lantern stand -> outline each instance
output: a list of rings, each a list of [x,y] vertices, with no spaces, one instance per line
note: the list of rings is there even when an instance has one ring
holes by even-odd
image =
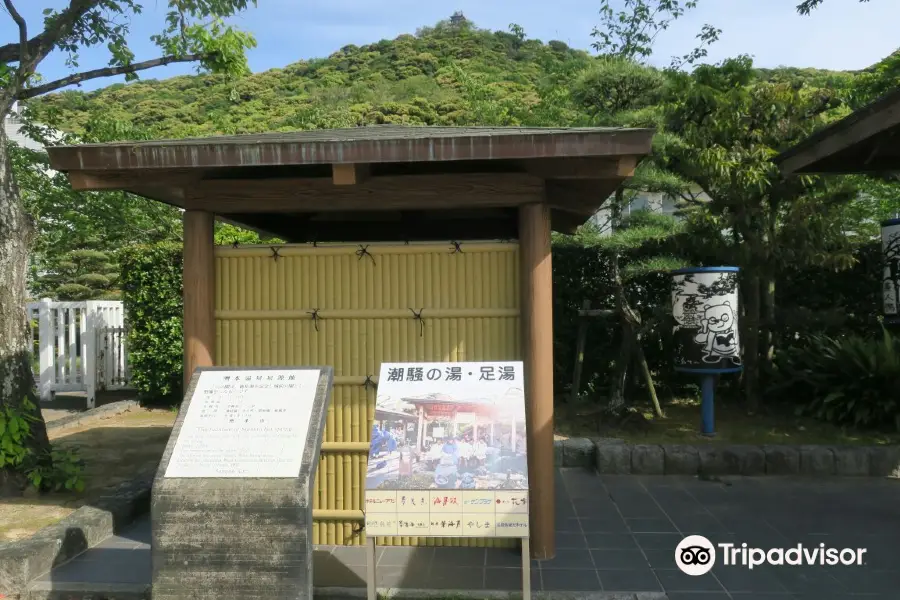
[[[900,330],[900,217],[891,219],[881,222],[882,252],[882,277],[881,281],[882,299],[882,311],[885,328],[896,331]]]
[[[710,437],[715,437],[714,416],[714,402],[715,388],[717,376],[710,374],[705,374],[701,379],[701,434]]]
[[[673,278],[672,307],[675,322],[674,335],[677,352],[674,370],[701,375],[701,434],[708,437],[715,436],[714,406],[715,388],[719,375],[726,373],[738,373],[743,370],[738,325],[739,306],[738,301],[738,267],[689,267],[670,272]]]

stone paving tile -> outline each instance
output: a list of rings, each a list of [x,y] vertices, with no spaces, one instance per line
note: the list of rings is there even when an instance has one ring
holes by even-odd
[[[598,570],[598,573],[603,591],[639,592],[640,591],[663,591],[658,579],[652,570],[648,568],[642,569],[606,570]]]
[[[512,591],[521,590],[523,581],[522,573],[521,569],[513,568],[489,568],[485,569],[485,581],[484,588],[487,590],[499,590]],[[541,575],[541,571],[533,568],[530,574],[531,580],[531,589],[536,591],[542,590]]]
[[[113,548],[109,549],[95,549],[88,553],[83,554],[69,562],[56,568],[40,579],[47,581],[74,583],[93,583],[138,584],[149,582],[151,577],[150,551],[146,549],[126,549]]]
[[[758,568],[751,570],[739,567],[717,567],[712,570],[720,584],[729,592],[766,592],[787,594],[788,590],[779,580],[773,571]]]
[[[677,477],[595,476],[586,471],[564,469],[557,475],[557,556],[551,561],[532,561],[532,590],[577,592],[606,591],[616,592],[665,591],[672,600],[775,600],[897,599],[900,586],[900,563],[895,559],[900,520],[895,508],[900,498],[900,486],[879,480],[799,481],[777,478],[733,479],[730,486]],[[390,587],[516,591],[521,588],[521,556],[506,549],[379,547],[378,585]],[[754,569],[718,564],[709,575],[689,577],[674,568],[674,548],[685,534],[700,533],[715,543],[728,542],[764,548],[789,546],[866,548],[865,567],[771,567]],[[45,582],[95,584],[146,584],[150,577],[150,518],[145,519],[42,578]],[[319,586],[362,587],[365,580],[365,549],[361,547],[318,547],[315,552],[315,584]]]
[[[579,519],[580,525],[582,529],[585,533],[628,533],[628,528],[624,520],[618,517],[608,517],[604,518],[585,518]]]
[[[625,518],[626,527],[633,533],[673,533],[678,531],[669,518]]]
[[[576,533],[568,532],[566,533],[556,533],[556,547],[559,549],[588,549],[588,543],[586,535],[583,533]]]
[[[577,592],[598,591],[602,590],[601,584],[597,571],[592,569],[588,570],[552,569],[541,568],[541,576],[543,587],[543,591],[564,591]]]
[[[383,567],[406,567],[420,572],[424,570],[427,574],[435,554],[435,548],[425,547],[387,547],[383,549],[381,556],[378,560],[377,565],[379,569]]]
[[[648,569],[649,565],[643,553],[639,550],[611,549],[592,549],[590,553],[596,568],[601,570],[606,569],[616,570],[629,569]]]
[[[451,565],[457,567],[485,567],[487,564],[487,549],[483,548],[435,548],[435,560],[432,561],[432,567],[436,563],[440,565]],[[520,560],[518,553],[516,553],[516,559]]]
[[[633,535],[626,533],[586,533],[584,535],[589,549],[637,549],[638,545]]]
[[[696,592],[719,591],[725,591],[718,581],[718,580],[710,576],[701,576],[695,577],[687,575],[676,569],[655,569],[653,570],[663,588],[667,592]]]
[[[438,569],[433,569],[428,576],[427,588],[434,589],[468,589],[477,590],[484,589],[484,568],[446,566]]]

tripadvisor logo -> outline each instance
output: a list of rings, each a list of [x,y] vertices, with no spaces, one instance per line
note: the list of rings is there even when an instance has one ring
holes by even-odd
[[[726,566],[743,566],[749,569],[763,565],[788,565],[792,566],[809,565],[834,566],[839,565],[864,565],[863,557],[868,550],[861,548],[831,548],[822,543],[813,547],[806,547],[801,544],[788,548],[772,548],[767,550],[750,547],[745,543],[738,546],[732,543],[721,543],[714,545],[706,537],[693,535],[685,538],[677,545],[675,552],[676,565],[684,573],[693,576],[703,575],[711,570],[716,563],[717,553],[721,558],[722,564]]]

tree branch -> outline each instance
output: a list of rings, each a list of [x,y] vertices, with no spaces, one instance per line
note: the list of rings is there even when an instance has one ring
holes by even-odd
[[[27,60],[28,52],[28,41],[27,24],[23,17],[18,13],[11,0],[3,0],[4,5],[15,23],[18,27],[19,31],[19,49],[21,60]]]
[[[26,51],[24,55],[22,43],[7,44],[0,47],[0,63],[5,64],[18,61],[25,72],[32,72],[60,40],[64,39],[71,34],[76,23],[87,13],[98,6],[101,0],[71,0],[68,6],[51,21],[43,32],[28,40],[25,46]]]
[[[21,100],[35,97],[55,90],[89,80],[123,74],[133,73],[144,70],[173,63],[194,62],[205,58],[205,54],[188,54],[181,56],[170,55],[127,65],[102,68],[76,74],[38,86],[22,90],[16,97]]]

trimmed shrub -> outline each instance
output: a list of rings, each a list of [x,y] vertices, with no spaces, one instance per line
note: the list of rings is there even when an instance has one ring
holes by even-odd
[[[120,256],[122,297],[128,324],[128,346],[132,383],[139,392],[143,403],[177,403],[181,398],[183,383],[183,311],[182,288],[182,246],[168,241],[156,244],[131,246],[123,249]]]

